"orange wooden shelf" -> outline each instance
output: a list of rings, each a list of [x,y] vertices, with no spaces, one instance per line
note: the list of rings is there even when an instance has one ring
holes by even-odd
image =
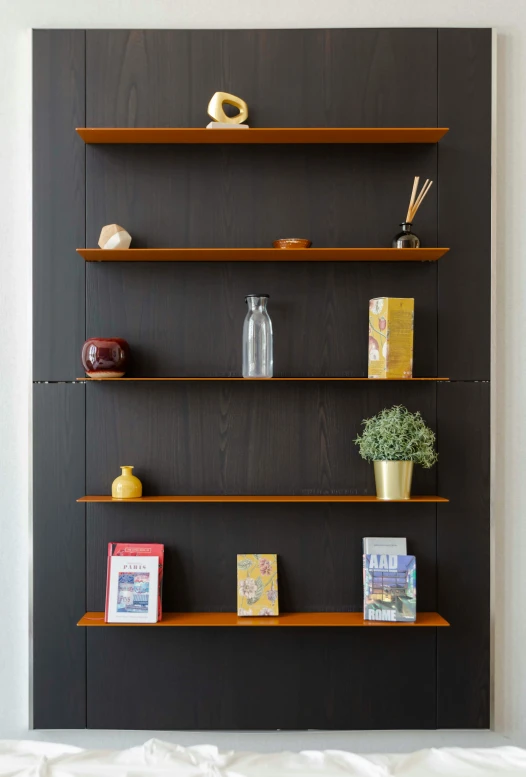
[[[140,498],[126,499],[114,499],[108,495],[90,495],[79,498],[76,502],[85,503],[214,503],[252,503],[256,502],[267,503],[375,503],[387,504],[387,500],[380,500],[376,496],[362,495],[323,495],[188,495],[144,496]],[[448,499],[432,495],[424,495],[422,496],[414,496],[407,500],[388,500],[393,501],[427,503],[448,503]]]
[[[266,378],[252,378],[248,379],[240,377],[141,377],[107,378],[100,379],[87,377],[80,377],[75,379],[79,382],[89,382],[102,383],[108,381],[126,382],[155,381],[237,381],[241,382],[264,381],[268,382],[277,381],[368,381],[376,380],[376,382],[397,381],[403,381],[408,382],[417,381],[448,382],[450,378],[438,377],[402,378],[372,379],[364,377],[278,377],[270,379]]]
[[[278,128],[216,129],[177,127],[179,128],[76,128],[77,133],[87,144],[308,144],[379,144],[436,143],[448,132],[448,128],[339,128],[333,127],[311,128]]]
[[[163,619],[155,624],[147,623],[104,623],[104,612],[87,612],[78,623],[78,626],[126,627],[130,626],[151,627],[225,627],[239,626],[244,627],[250,626],[315,627],[402,627],[406,628],[425,627],[442,627],[451,625],[436,612],[424,612],[418,613],[416,623],[393,623],[381,621],[364,621],[362,612],[352,612],[286,613],[276,617],[238,617],[236,613],[207,612],[163,613]]]
[[[146,261],[151,262],[184,261],[317,261],[435,261],[448,252],[450,248],[426,248],[402,249],[382,247],[378,248],[332,248],[280,249],[267,247],[263,248],[141,248],[123,249],[77,248],[77,252],[88,262],[117,262]]]

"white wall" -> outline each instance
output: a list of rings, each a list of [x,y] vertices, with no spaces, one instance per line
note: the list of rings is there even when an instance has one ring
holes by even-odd
[[[495,27],[498,34],[497,238],[494,383],[494,525],[496,566],[494,636],[495,696],[495,727],[499,734],[487,732],[288,733],[258,734],[162,734],[165,738],[183,743],[212,742],[221,746],[262,749],[338,747],[362,751],[403,750],[435,744],[498,744],[509,739],[526,747],[526,663],[523,659],[526,641],[525,586],[522,571],[526,547],[523,456],[526,446],[526,413],[521,402],[526,382],[526,343],[520,317],[526,292],[526,218],[523,193],[526,182],[526,0],[389,0],[217,0],[0,0],[0,529],[0,571],[3,585],[0,600],[0,737],[46,738],[89,746],[117,747],[144,741],[149,736],[141,732],[28,732],[28,528],[30,505],[30,449],[31,208],[31,28],[45,27],[94,28],[98,27],[175,28],[414,27],[480,26]]]

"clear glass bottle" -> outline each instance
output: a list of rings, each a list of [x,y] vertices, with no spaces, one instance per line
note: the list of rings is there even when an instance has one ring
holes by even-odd
[[[248,311],[244,322],[243,333],[243,366],[242,373],[244,378],[273,378],[273,337],[272,324],[266,308],[269,298],[269,294],[249,294],[245,299],[248,306]]]

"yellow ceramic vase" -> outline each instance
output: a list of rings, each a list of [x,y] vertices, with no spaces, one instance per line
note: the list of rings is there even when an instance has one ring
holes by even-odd
[[[411,487],[413,468],[413,461],[374,461],[374,469],[376,485],[377,498],[383,500],[409,500],[411,496]]]
[[[142,497],[142,483],[137,477],[132,474],[133,466],[121,466],[122,474],[113,481],[112,486],[112,497],[115,499],[129,499]]]

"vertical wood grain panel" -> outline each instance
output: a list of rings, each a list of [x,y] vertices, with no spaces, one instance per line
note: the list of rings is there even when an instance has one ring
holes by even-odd
[[[314,504],[310,505],[255,504],[215,505],[114,505],[94,504],[87,507],[88,612],[104,610],[107,548],[109,542],[120,540],[126,542],[161,542],[165,544],[165,566],[163,604],[166,611],[231,612],[236,609],[236,554],[264,549],[278,554],[280,612],[361,611],[363,602],[361,557],[363,536],[370,536],[372,527],[379,536],[391,536],[395,526],[397,536],[407,536],[409,550],[418,560],[419,610],[436,611],[436,511],[434,505],[373,504],[349,505]],[[394,673],[397,658],[391,658]]]
[[[233,92],[248,100],[251,126],[436,126],[437,35],[435,30],[115,31],[87,31],[87,124],[93,126],[205,126],[207,102],[217,89]],[[228,148],[114,147],[87,148],[87,243],[95,246],[101,224],[116,221],[130,229],[136,246],[265,246],[281,235],[304,234],[318,245],[388,245],[404,213],[413,175],[436,177],[437,147]],[[360,460],[352,443],[362,418],[398,401],[420,410],[432,424],[435,417],[435,386],[395,385],[360,386],[272,384],[123,385],[87,387],[87,491],[106,492],[123,456],[134,463],[148,493],[247,493],[372,492],[372,468]],[[367,300],[374,295],[415,296],[417,324],[415,374],[436,375],[436,266],[396,267],[360,265],[242,265],[87,267],[87,334],[119,333],[131,342],[134,358],[130,375],[239,375],[244,294],[257,287],[271,293],[277,375],[366,375]],[[163,693],[127,713],[120,681],[108,694],[107,672],[126,635],[88,634],[88,726],[183,728],[372,728],[436,726],[436,646],[434,633],[413,641],[393,635],[394,677],[387,692],[378,674],[362,671],[369,657],[381,664],[384,640],[312,631],[279,639],[218,631],[211,635],[188,634],[161,640],[151,633],[138,636],[137,651],[155,653]],[[280,556],[280,586],[283,609],[348,609],[361,607],[361,536],[402,528],[421,560],[421,601],[435,609],[435,508],[413,505],[380,511],[313,506],[195,506],[128,509],[95,505],[88,517],[88,597],[94,608],[102,604],[105,546],[110,539],[158,540],[167,546],[165,605],[185,609],[232,610],[235,599],[235,568],[231,560],[240,547],[272,546]],[[243,704],[243,668],[229,657],[245,655],[266,668],[279,699],[271,711]],[[419,215],[419,233],[425,245],[436,245],[436,189]],[[421,679],[414,707],[401,709],[411,666]],[[414,489],[429,493],[436,489],[436,473],[419,471]]]
[[[432,428],[435,420],[435,384],[372,381],[360,383],[332,383],[247,381],[236,383],[95,383],[87,385],[87,487],[90,494],[109,493],[111,482],[122,464],[133,464],[147,494],[371,494],[375,493],[373,466],[361,459],[353,440],[360,430],[361,420],[378,412],[385,406],[404,403],[412,411],[420,410]],[[414,493],[436,494],[436,470],[417,467],[414,476]],[[413,504],[405,508],[412,513],[421,506]]]
[[[74,502],[79,492],[85,488],[85,387],[77,384],[38,384],[33,387],[33,609],[33,727],[38,728],[84,728],[86,723],[86,635],[75,624],[86,609],[85,526],[85,507]]]
[[[438,469],[438,488],[451,499],[449,504],[437,505],[437,562],[438,610],[451,624],[450,629],[437,629],[438,651],[437,659],[438,711],[437,724],[439,728],[489,728],[490,556],[490,386],[488,382],[458,382],[437,385],[438,440],[440,453]]]
[[[432,728],[436,727],[435,634],[433,629],[392,629],[387,636],[384,629],[347,629],[299,628],[274,630],[266,628],[240,629],[133,629],[133,648],[127,629],[88,629],[88,727],[93,728],[113,728],[199,730],[353,729]],[[136,684],[129,681],[140,671],[146,656],[154,656],[138,704]],[[386,680],[386,660],[389,665],[389,681]],[[257,673],[259,681],[246,681]]]
[[[440,30],[438,34],[438,119],[451,129],[438,148],[439,189],[438,208],[438,240],[452,247],[447,259],[438,269],[438,368],[459,381],[490,380],[491,250],[491,29],[464,30]],[[437,483],[451,498],[450,504],[437,507],[438,604],[440,612],[453,624],[447,635],[438,634],[438,727],[443,728],[484,728],[489,726],[489,579],[490,571],[489,520],[490,478],[489,469],[489,405],[490,383],[458,382],[437,387],[437,418],[440,454]]]
[[[85,326],[85,269],[75,253],[76,248],[85,244],[85,146],[74,131],[75,126],[85,126],[85,30],[35,30],[33,34],[33,379],[39,381],[74,380],[78,371]]]
[[[489,571],[489,384],[216,384],[35,385],[34,642],[35,726],[168,729],[485,727],[488,723]],[[39,31],[34,34],[34,210],[35,380],[72,380],[77,376],[85,313],[89,334],[126,336],[135,354],[130,375],[239,375],[243,296],[257,287],[271,293],[278,375],[364,375],[367,299],[381,294],[416,297],[415,375],[443,374],[463,380],[489,377],[489,130],[491,35],[489,30],[415,30]],[[280,554],[280,600],[284,610],[346,610],[361,605],[360,538],[402,533],[419,559],[419,607],[439,611],[453,623],[448,630],[370,632],[297,630],[134,630],[132,651],[126,630],[81,630],[74,625],[87,606],[102,610],[107,541],[158,541],[166,544],[165,606],[169,609],[231,611],[235,598],[235,553],[265,548]],[[415,491],[442,493],[453,501],[437,508],[427,505],[90,505],[87,516],[74,500],[85,492],[107,493],[120,464],[133,461],[148,493],[372,493],[372,468],[360,460],[352,443],[362,418],[396,402],[421,411],[439,435],[440,460],[437,470],[415,472]],[[261,246],[295,233],[327,246],[388,244],[405,207],[413,174],[437,179],[414,227],[426,245],[451,245],[451,253],[434,266],[332,265],[152,265],[87,267],[73,252],[81,244],[95,245],[103,223],[122,222],[138,246]],[[85,147],[73,131],[75,126],[205,126],[207,100],[219,88],[247,99],[252,126],[451,126],[439,147],[226,148],[216,147]],[[273,705],[242,703],[255,662],[272,681]],[[129,681],[144,656],[154,656],[151,679],[138,706]],[[389,683],[385,682],[386,645],[390,656]]]
[[[282,384],[245,382],[237,384],[91,384],[87,386],[87,491],[107,491],[119,463],[132,459],[148,493],[167,492],[227,493],[312,492],[373,492],[372,467],[361,460],[352,442],[362,417],[375,413],[386,402],[404,401],[412,409],[420,408],[432,424],[435,414],[435,387],[416,384]],[[164,680],[154,708],[147,699],[139,712],[122,713],[127,693],[119,679],[108,695],[105,668],[115,651],[121,653],[124,635],[105,641],[88,633],[88,723],[89,727],[232,728],[384,728],[398,698],[406,693],[409,665],[423,678],[417,700],[420,726],[435,727],[435,634],[399,645],[390,639],[392,680],[385,696],[363,670],[373,654],[379,662],[385,647],[376,639],[306,631],[280,641],[215,632],[207,638],[183,635],[181,640],[147,638],[143,649],[154,652]],[[361,609],[361,537],[395,531],[407,536],[411,551],[419,556],[420,606],[435,610],[436,514],[433,504],[344,506],[324,505],[132,505],[90,505],[88,512],[88,607],[101,608],[104,600],[105,561],[108,541],[161,541],[166,546],[164,600],[166,609],[230,611],[235,607],[235,556],[241,549],[270,547],[279,557],[280,605],[284,611]],[[266,667],[273,677],[275,700],[272,711],[242,705],[242,666],[225,658],[228,652],[236,656],[250,650],[251,662]],[[414,489],[434,491],[436,471],[417,471]],[[402,728],[416,725],[415,709],[398,707],[395,724]],[[349,702],[350,688],[355,698],[382,698],[382,704]],[[172,649],[177,655],[177,669],[164,663]],[[202,705],[198,684],[206,683],[208,704]],[[298,667],[291,677],[287,668],[293,660]],[[304,697],[305,679],[308,674],[309,700]],[[368,686],[367,694],[357,692],[361,682]],[[212,667],[222,666],[220,677]]]
[[[359,246],[389,246],[405,215],[415,172],[426,178],[436,179],[437,145],[293,145],[251,146],[191,145],[87,145],[87,244],[96,247],[101,225],[117,221],[129,227],[135,247],[270,247],[277,237],[308,236],[317,247]],[[437,187],[432,187],[415,221],[423,246],[436,246],[437,220],[436,199]]]
[[[119,263],[89,264],[87,270],[88,336],[116,332],[131,344],[132,356],[128,374],[132,376],[240,376],[242,360],[242,329],[246,312],[245,295],[255,290],[270,293],[269,308],[274,330],[274,376],[328,376],[367,377],[367,327],[369,298],[385,295],[415,297],[415,328],[414,376],[436,376],[436,263],[398,263],[396,269],[388,263],[344,263],[187,263]]]
[[[435,30],[318,29],[314,30],[87,30],[87,126],[206,126],[209,120],[206,111],[209,100],[216,91],[226,91],[241,96],[249,105],[249,123],[253,126],[315,127],[330,126],[437,126],[436,95],[437,43]]]
[[[438,126],[449,126],[450,130],[438,146],[439,163],[438,244],[452,247],[450,253],[439,265],[438,352],[438,370],[452,378],[462,380],[490,379],[491,261],[491,76],[492,49],[490,29],[450,29],[438,31]]]

